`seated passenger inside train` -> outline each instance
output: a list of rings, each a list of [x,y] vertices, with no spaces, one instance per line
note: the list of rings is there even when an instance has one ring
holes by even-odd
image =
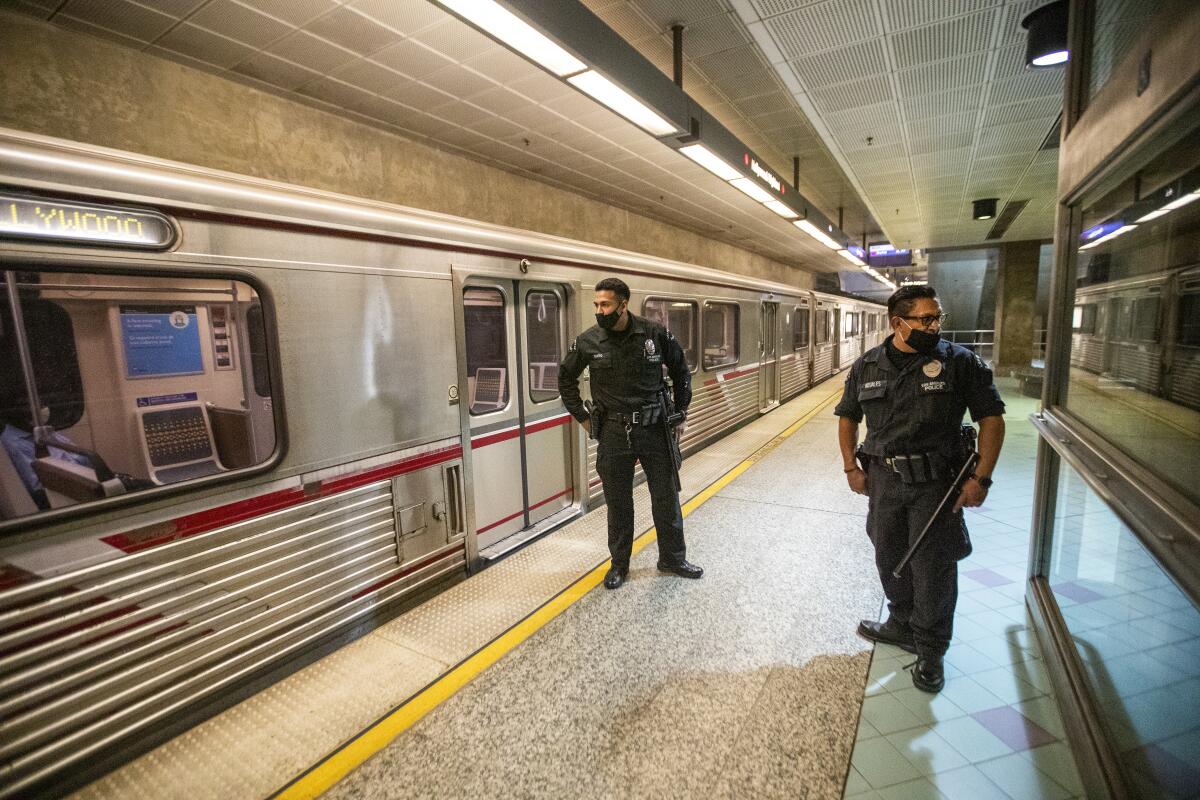
[[[276,448],[262,310],[254,290],[242,282],[204,278],[97,275],[47,272],[0,272],[0,370],[0,442],[0,521],[252,466],[266,461]],[[15,301],[4,284],[10,279],[18,287]],[[36,427],[30,411],[32,402],[40,409]]]

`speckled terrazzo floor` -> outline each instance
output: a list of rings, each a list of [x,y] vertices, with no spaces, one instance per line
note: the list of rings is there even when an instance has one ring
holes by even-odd
[[[656,573],[654,544],[634,558],[629,583],[617,592],[594,590],[334,787],[327,798],[437,797],[842,797],[870,662],[870,646],[853,634],[857,620],[877,615],[882,598],[863,527],[867,501],[846,490],[838,466],[834,416],[828,408],[691,515],[686,522],[690,558],[706,568],[704,580],[688,581]]]

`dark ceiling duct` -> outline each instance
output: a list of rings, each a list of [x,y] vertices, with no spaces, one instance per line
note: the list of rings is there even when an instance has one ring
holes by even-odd
[[[1007,202],[988,233],[986,239],[991,240],[1001,238],[1015,219],[1024,209],[1029,202],[1029,198],[1024,200],[1012,201]]]

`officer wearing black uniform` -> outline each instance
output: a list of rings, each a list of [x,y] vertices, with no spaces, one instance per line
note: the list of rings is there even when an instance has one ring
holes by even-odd
[[[931,286],[901,288],[887,300],[893,335],[858,359],[849,370],[843,397],[834,411],[839,419],[839,441],[848,482],[853,491],[870,496],[867,529],[890,612],[887,622],[861,621],[858,632],[869,640],[896,645],[919,656],[912,676],[916,688],[937,693],[944,685],[943,656],[950,644],[957,593],[957,562],[972,551],[961,508],[983,504],[1004,437],[1004,405],[994,385],[991,370],[971,350],[940,340],[942,309]],[[951,507],[943,509],[900,577],[892,573],[952,485],[971,452],[961,422],[967,410],[979,425],[979,460]],[[858,425],[865,415],[868,432],[857,453]]]
[[[632,492],[635,462],[641,461],[650,491],[659,552],[658,569],[688,578],[700,578],[704,570],[686,560],[682,515],[675,479],[673,456],[667,436],[681,433],[682,425],[672,434],[664,426],[659,395],[665,388],[662,368],[665,364],[673,385],[674,409],[685,417],[691,398],[690,373],[681,346],[666,328],[633,315],[628,309],[630,290],[622,280],[608,277],[596,285],[593,303],[598,324],[579,335],[559,368],[559,391],[566,407],[593,437],[598,437],[597,467],[608,509],[608,538],[612,564],[603,583],[608,590],[620,587],[626,579],[632,551],[634,516]],[[589,369],[593,406],[590,414],[581,400],[578,379],[585,367]]]

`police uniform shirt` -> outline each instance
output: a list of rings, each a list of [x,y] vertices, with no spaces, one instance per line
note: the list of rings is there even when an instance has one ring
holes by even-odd
[[[932,354],[919,356],[900,369],[888,356],[887,342],[868,351],[853,364],[846,379],[844,394],[833,413],[859,423],[866,417],[867,433],[862,449],[870,455],[881,456],[947,449],[956,447],[964,414],[969,411],[973,421],[1004,414],[1005,406],[994,384],[991,369],[971,350],[942,340]]]
[[[607,331],[595,325],[576,337],[559,370],[559,390],[566,408],[579,421],[587,420],[589,416],[581,401],[578,380],[584,368],[589,369],[591,394],[594,401],[609,412],[631,413],[652,402],[663,383],[662,367],[666,366],[673,385],[675,410],[685,412],[691,400],[691,379],[683,350],[673,335],[665,327],[629,313],[629,326],[623,331]]]

